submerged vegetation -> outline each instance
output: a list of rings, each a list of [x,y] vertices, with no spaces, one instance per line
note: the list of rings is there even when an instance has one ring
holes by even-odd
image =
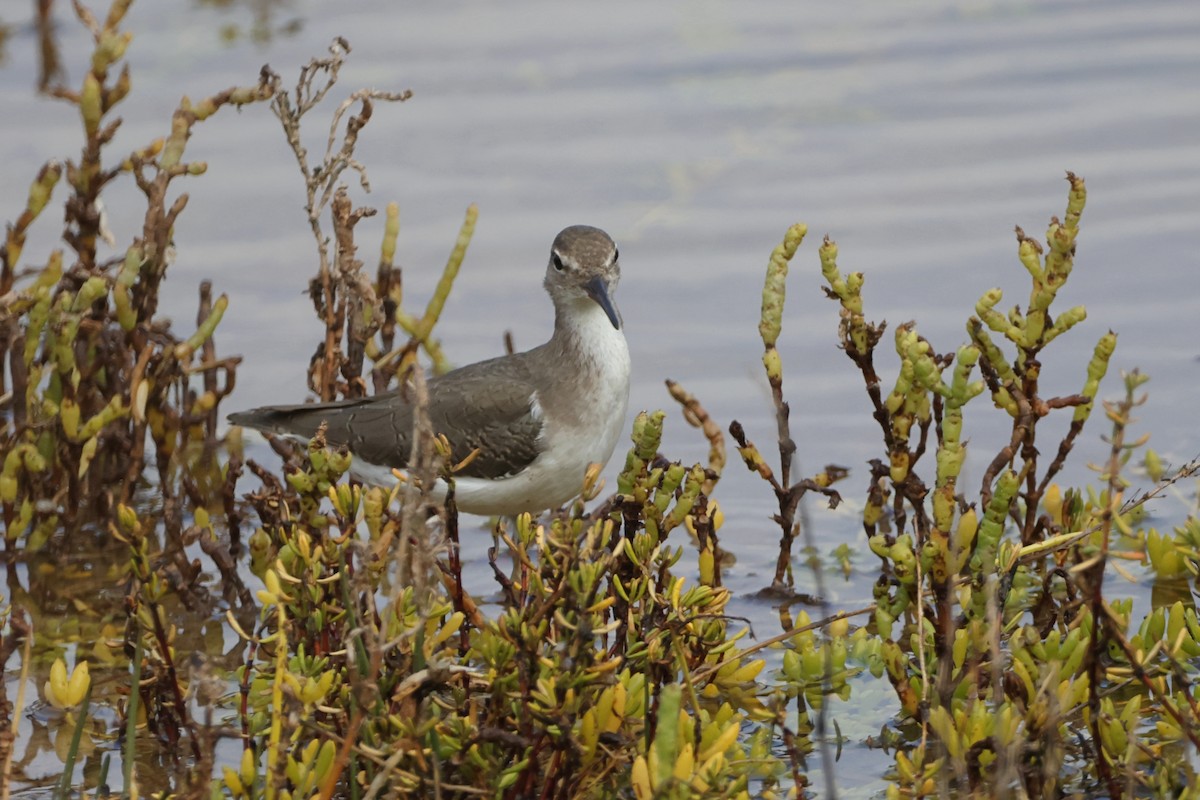
[[[829,706],[872,682],[887,681],[895,703],[879,766],[891,797],[1196,795],[1200,723],[1196,674],[1200,629],[1192,594],[1200,563],[1200,521],[1187,512],[1167,531],[1146,527],[1145,504],[1198,468],[1167,469],[1131,428],[1145,378],[1130,372],[1116,401],[1099,400],[1117,336],[1106,332],[1076,376],[1077,394],[1046,397],[1041,353],[1086,317],[1083,307],[1063,309],[1086,199],[1085,181],[1070,173],[1066,215],[1049,223],[1044,245],[1017,229],[1018,259],[1032,282],[1028,304],[1002,314],[999,289],[983,293],[955,350],[938,350],[911,322],[896,327],[885,353],[885,324],[867,321],[862,273],[842,273],[834,241],[819,246],[820,271],[839,312],[839,344],[862,377],[883,444],[866,475],[834,467],[797,480],[781,353],[787,271],[807,232],[796,224],[770,256],[762,298],[763,367],[775,401],[777,462],[735,421],[728,427],[741,457],[774,497],[781,549],[769,596],[781,604],[782,633],[756,641],[728,610],[719,480],[725,466],[725,433],[684,388],[668,381],[671,394],[710,444],[708,463],[684,465],[659,453],[665,413],[639,415],[614,495],[605,496],[594,470],[574,504],[545,518],[495,522],[494,597],[485,602],[464,586],[456,515],[404,481],[389,489],[349,483],[349,456],[326,447],[320,433],[305,450],[282,445],[283,471],[243,459],[238,434],[217,427],[239,359],[217,356],[214,334],[229,301],[202,285],[197,329],[184,337],[155,316],[187,198],[175,188],[206,170],[184,156],[190,131],[225,106],[270,102],[301,167],[319,267],[309,289],[322,330],[308,373],[313,394],[325,400],[383,391],[410,376],[419,402],[421,360],[445,368],[433,330],[469,243],[476,212],[470,209],[434,297],[419,316],[406,310],[394,254],[398,212],[391,205],[375,275],[358,259],[354,225],[374,211],[355,206],[341,176],[366,173],[352,151],[376,104],[408,95],[357,91],[337,108],[326,149],[315,163],[300,142],[300,124],[331,92],[350,46],[341,40],[304,70],[292,93],[266,68],[255,85],[179,104],[162,139],[112,159],[115,109],[132,91],[121,0],[100,20],[78,7],[96,47],[80,87],[51,91],[79,109],[84,144],[78,157],[41,167],[0,253],[0,501],[9,569],[0,661],[20,678],[0,684],[0,783],[5,793],[36,782],[22,771],[38,751],[54,749],[63,766],[54,791],[240,798],[420,796],[457,797],[779,797],[807,793],[816,756],[832,789],[841,741]],[[801,502],[810,493],[836,506],[846,494],[861,498],[860,562],[875,557],[875,601],[870,607],[793,613]],[[119,259],[100,259],[105,187],[131,178],[146,198],[145,222]],[[962,480],[965,419],[1002,414],[1011,433],[974,487]],[[24,269],[24,240],[65,181],[63,249]],[[1104,435],[1111,450],[1093,485],[1066,489],[1056,483],[1083,433]],[[1141,619],[1113,587],[1141,562],[1164,588]],[[452,475],[445,445],[418,415],[416,476]],[[94,550],[120,550],[117,566],[86,566]],[[1131,492],[1133,461],[1142,463],[1151,488]],[[1045,419],[1070,417],[1065,436],[1052,442]],[[46,675],[40,699],[27,696],[30,674]],[[32,722],[32,740],[16,738],[23,718]]]

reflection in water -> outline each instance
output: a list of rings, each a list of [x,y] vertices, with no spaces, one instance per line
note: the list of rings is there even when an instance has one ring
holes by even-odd
[[[86,660],[90,664],[93,687],[89,717],[93,724],[86,729],[77,764],[81,774],[95,787],[103,758],[111,758],[109,782],[120,785],[122,751],[115,737],[126,706],[131,654],[124,650],[128,613],[129,551],[104,532],[82,530],[65,540],[55,539],[40,552],[9,560],[5,574],[5,604],[19,610],[13,621],[33,632],[24,713],[19,720],[12,775],[24,789],[50,788],[58,781],[75,725],[75,717],[46,703],[43,688],[55,659],[62,659],[69,668]],[[246,641],[236,636],[225,637],[223,588],[204,578],[183,592],[167,592],[162,601],[183,680],[194,692],[205,687],[204,676],[232,674],[246,659]],[[155,792],[169,790],[177,756],[170,744],[148,729],[142,713],[137,752],[141,790]],[[172,545],[161,540],[162,531],[151,549],[156,565],[197,553],[172,555]],[[253,628],[254,608],[231,608],[246,628]],[[13,676],[6,676],[7,697],[15,702],[17,683]],[[139,506],[149,519],[153,513],[143,504],[154,501],[147,496]],[[221,681],[219,693],[232,691],[232,685]]]
[[[223,11],[238,8],[248,8],[252,17],[247,29],[244,22],[237,20],[220,24],[217,29],[222,40],[229,45],[246,38],[258,44],[266,44],[276,37],[287,37],[296,35],[303,27],[303,18],[297,15],[279,21],[278,17],[293,4],[290,0],[194,0],[198,6],[214,8]]]

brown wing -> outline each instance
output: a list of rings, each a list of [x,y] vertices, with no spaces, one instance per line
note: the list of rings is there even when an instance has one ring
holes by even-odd
[[[521,354],[477,363],[429,380],[429,416],[435,432],[445,435],[451,444],[453,461],[461,461],[478,447],[480,454],[458,474],[469,477],[496,478],[513,474],[527,467],[539,454],[542,421],[534,416],[532,399],[535,388]],[[405,466],[412,446],[413,409],[398,392],[371,398],[320,404],[266,407],[230,415],[231,423],[279,434],[311,438],[323,420],[327,425],[327,440],[332,444],[348,446],[357,457],[369,463],[397,467]]]

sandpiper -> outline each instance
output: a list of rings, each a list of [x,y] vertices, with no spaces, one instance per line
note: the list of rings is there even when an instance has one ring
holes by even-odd
[[[555,329],[548,342],[528,351],[478,362],[428,379],[429,415],[435,432],[447,437],[456,463],[478,449],[477,457],[455,475],[455,499],[460,510],[478,515],[512,515],[558,507],[578,493],[590,463],[607,464],[624,427],[629,392],[630,360],[620,315],[613,298],[620,274],[617,247],[607,233],[597,228],[579,225],[565,228],[554,240],[543,284],[555,307]],[[388,486],[395,481],[392,468],[405,468],[413,433],[413,408],[398,391],[375,397],[329,403],[263,407],[230,415],[230,423],[307,441],[324,421],[328,443],[347,447],[353,456],[351,474],[363,482]],[[435,491],[443,497],[447,488],[440,483]]]

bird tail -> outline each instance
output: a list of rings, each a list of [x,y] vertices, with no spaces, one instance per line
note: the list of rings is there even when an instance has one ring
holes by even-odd
[[[334,427],[340,410],[351,403],[329,403],[325,404],[307,404],[287,406],[268,406],[230,414],[227,418],[231,424],[255,429],[261,431],[278,435],[301,437],[307,439],[315,435],[322,422],[327,422]]]

